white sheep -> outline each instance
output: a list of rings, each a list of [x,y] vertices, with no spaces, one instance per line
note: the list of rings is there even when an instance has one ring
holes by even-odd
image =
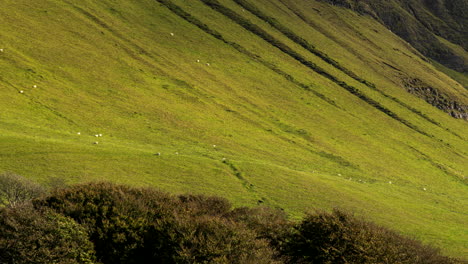
[[[37,85],[33,85],[33,88],[37,88]]]
[[[174,36],[174,33],[171,32],[170,35],[173,36]]]
[[[390,184],[392,184],[392,181],[387,182]]]
[[[159,152],[154,155],[160,156],[162,154]]]
[[[92,143],[96,145],[100,143],[96,141],[97,142]]]
[[[201,61],[198,59],[195,61],[198,63]]]
[[[210,66],[210,63],[206,63],[207,66]]]
[[[23,94],[25,92],[22,90],[20,90],[19,93]]]
[[[2,48],[0,48],[0,52],[3,52],[5,50]]]
[[[95,134],[95,137],[99,137],[99,134]]]
[[[216,146],[218,145],[213,145],[214,148],[218,147]]]
[[[428,189],[424,188],[422,189],[425,191]]]
[[[99,137],[102,137],[104,135],[100,134],[99,133]]]
[[[177,152],[174,153],[177,155],[179,155],[179,153]]]
[[[77,132],[77,135],[81,135],[81,133],[79,132]]]

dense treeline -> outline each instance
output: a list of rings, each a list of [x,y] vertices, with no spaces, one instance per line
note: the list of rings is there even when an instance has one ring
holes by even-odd
[[[0,212],[0,263],[101,263],[105,264],[132,263],[462,263],[457,260],[440,255],[437,250],[339,210],[308,214],[301,222],[290,222],[281,210],[263,207],[249,208],[235,208],[224,198],[196,195],[173,195],[150,188],[137,188],[109,183],[89,183],[56,189],[32,200],[27,196],[3,207]],[[14,189],[37,190],[37,186],[11,174],[3,174],[0,178],[9,178],[9,184],[0,186],[1,201]],[[12,184],[15,180],[20,183]]]

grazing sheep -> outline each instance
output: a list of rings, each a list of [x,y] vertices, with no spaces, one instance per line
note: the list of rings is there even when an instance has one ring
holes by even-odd
[[[92,143],[96,145],[100,143],[96,141],[97,142]]]
[[[174,153],[177,155],[179,155],[179,153],[177,152]]]
[[[79,132],[77,132],[77,135],[81,135],[81,133]]]
[[[392,181],[387,182],[390,184],[392,184]]]
[[[3,48],[0,48],[0,52],[3,52],[4,51]]]
[[[99,134],[99,137],[102,137],[102,134]]]
[[[95,134],[95,137],[99,137],[99,135],[97,134]]]
[[[424,188],[422,189],[425,191],[428,189]]]
[[[339,172],[338,175],[338,176],[342,176]]]
[[[162,154],[159,152],[154,155],[159,156]]]
[[[207,66],[210,66],[210,63],[206,63]]]
[[[25,92],[22,90],[20,90],[19,93],[23,94]]]
[[[226,158],[222,158],[223,161],[226,161]]]
[[[33,85],[33,88],[37,88],[37,85]]]
[[[195,61],[198,63],[201,61],[198,59]]]
[[[171,32],[170,35],[173,36],[174,36],[174,33]]]
[[[218,145],[213,145],[214,148],[218,147],[216,146]]]

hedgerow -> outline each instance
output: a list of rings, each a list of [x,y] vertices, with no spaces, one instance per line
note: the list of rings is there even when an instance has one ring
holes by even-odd
[[[54,190],[47,197],[39,198],[15,207],[5,207],[0,210],[0,263],[100,263],[104,264],[135,263],[342,263],[463,263],[457,260],[442,256],[438,250],[342,211],[336,209],[331,213],[319,211],[308,215],[300,222],[289,221],[283,210],[264,207],[248,208],[233,208],[230,202],[224,198],[190,194],[176,196],[150,188],[137,188],[109,183],[88,183]]]

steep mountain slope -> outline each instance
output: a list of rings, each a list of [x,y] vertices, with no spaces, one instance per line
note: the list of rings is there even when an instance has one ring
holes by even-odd
[[[324,1],[351,9],[363,14],[371,16],[411,44],[424,55],[444,65],[438,69],[448,74],[467,88],[466,80],[468,72],[468,58],[466,54],[468,39],[468,2],[463,0],[447,1],[443,0],[431,1],[417,0],[403,1],[395,0],[389,1],[345,0],[324,0]],[[425,100],[429,103],[449,113],[454,117],[468,119],[468,105],[461,102],[452,94],[448,94],[433,87],[429,84],[416,80],[407,80],[405,85],[408,91]]]
[[[262,204],[284,208],[293,218],[312,208],[346,207],[385,225],[442,247],[446,253],[466,257],[467,229],[467,122],[454,118],[413,94],[433,92],[455,98],[458,105],[468,105],[467,91],[462,85],[440,71],[415,49],[369,16],[361,16],[349,10],[316,1],[264,0],[209,0],[187,1],[182,0],[100,1],[47,0],[41,1],[7,0],[0,12],[0,106],[0,171],[12,171],[46,183],[55,176],[71,183],[93,180],[109,180],[137,185],[151,185],[175,192],[189,191],[223,195],[238,205]],[[464,113],[454,106],[453,116]]]
[[[362,14],[366,14],[370,15],[385,25],[414,46],[425,55],[436,60],[445,65],[460,72],[468,72],[468,65],[463,53],[456,50],[439,39],[438,37],[446,39],[455,44],[459,45],[466,50],[468,49],[467,39],[468,33],[468,2],[461,0],[407,0],[403,1],[399,0],[384,1],[352,0],[322,0],[330,3],[352,9]]]

